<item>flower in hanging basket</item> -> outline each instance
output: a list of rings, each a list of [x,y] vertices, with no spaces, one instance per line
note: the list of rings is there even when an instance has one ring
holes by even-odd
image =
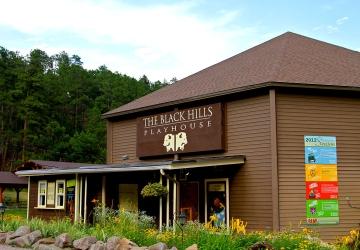
[[[141,191],[141,195],[145,198],[146,197],[158,197],[167,195],[168,191],[166,187],[165,187],[160,183],[147,183],[149,184],[145,185]]]

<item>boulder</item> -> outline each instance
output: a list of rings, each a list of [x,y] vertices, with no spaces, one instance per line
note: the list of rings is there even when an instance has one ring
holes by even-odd
[[[85,237],[84,237],[74,241],[73,244],[74,248],[82,250],[88,250],[91,246],[92,245],[96,243],[97,241],[96,237],[91,236],[87,236]]]
[[[266,242],[258,242],[249,247],[250,250],[272,250],[274,249],[270,243]]]
[[[185,249],[186,250],[198,250],[198,248],[197,244],[194,244],[190,246]]]
[[[173,247],[168,250],[178,250],[174,245]]]
[[[149,250],[167,250],[168,248],[166,244],[162,242],[158,242],[160,243],[157,243],[148,247]]]
[[[15,238],[9,241],[9,245],[14,245],[20,247],[26,247],[30,246],[40,239],[42,236],[41,232],[38,230],[37,230],[30,233],[20,237]]]
[[[137,247],[139,246],[135,243],[125,238],[121,238],[118,242],[118,243],[115,248],[115,250],[129,250],[133,248],[133,247]]]
[[[44,245],[50,245],[55,243],[55,239],[53,238],[44,238],[39,240],[31,246],[35,249],[41,244]]]
[[[55,238],[55,243],[54,245],[61,248],[70,247],[72,247],[72,240],[69,234],[65,233],[64,233],[60,235]]]
[[[47,245],[49,244],[40,244],[35,248],[32,249],[37,250],[73,250],[73,248],[59,248],[61,247],[56,246],[53,244]]]
[[[101,241],[97,241],[94,245],[93,243],[89,249],[90,250],[106,250],[106,243],[105,243]]]
[[[0,244],[1,244],[5,243],[6,239],[14,232],[1,232],[0,235]]]
[[[110,237],[107,241],[106,246],[106,250],[114,250],[116,247],[120,242],[121,238],[116,236],[114,236]]]
[[[144,246],[144,247],[135,246],[130,248],[132,249],[130,250],[148,250],[148,247]]]
[[[30,233],[31,232],[30,227],[26,226],[20,226],[14,233],[10,234],[8,238],[9,240],[19,237],[23,236]]]

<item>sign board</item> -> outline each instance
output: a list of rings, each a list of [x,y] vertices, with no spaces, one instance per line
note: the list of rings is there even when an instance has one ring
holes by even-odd
[[[222,107],[221,103],[217,103],[208,105],[176,110],[169,112],[163,113],[137,118],[137,156],[141,157],[183,153],[222,150],[223,148],[223,128]]]
[[[335,224],[339,223],[339,207],[338,200],[334,199],[335,200],[307,200],[306,205],[307,222],[310,224]]]
[[[318,182],[306,182],[306,195],[307,199],[337,199],[338,197],[338,184],[336,181],[332,182],[325,182],[322,181]]]
[[[334,136],[304,136],[304,154],[305,170],[306,192],[306,218],[308,224],[318,225],[329,224],[339,224],[339,218],[338,187],[336,137]]]

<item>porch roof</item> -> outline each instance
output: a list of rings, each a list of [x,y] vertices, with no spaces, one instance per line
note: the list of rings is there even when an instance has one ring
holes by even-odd
[[[61,169],[54,168],[50,169],[45,169],[27,170],[17,171],[15,174],[19,176],[33,176],[54,175],[77,174],[103,173],[122,172],[152,171],[161,170],[174,170],[190,168],[208,167],[232,165],[239,165],[244,164],[245,160],[245,156],[241,155],[240,156],[214,157],[198,158],[174,161],[150,162],[125,163],[113,164],[102,164],[96,165],[92,164],[84,165],[77,167],[73,168]]]

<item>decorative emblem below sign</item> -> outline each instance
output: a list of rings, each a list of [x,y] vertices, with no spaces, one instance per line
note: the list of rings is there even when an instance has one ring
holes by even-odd
[[[183,151],[185,146],[188,142],[187,140],[187,136],[185,132],[181,132],[177,134],[166,134],[164,138],[163,146],[166,147],[166,151],[168,152],[173,151],[175,152],[179,150]]]

